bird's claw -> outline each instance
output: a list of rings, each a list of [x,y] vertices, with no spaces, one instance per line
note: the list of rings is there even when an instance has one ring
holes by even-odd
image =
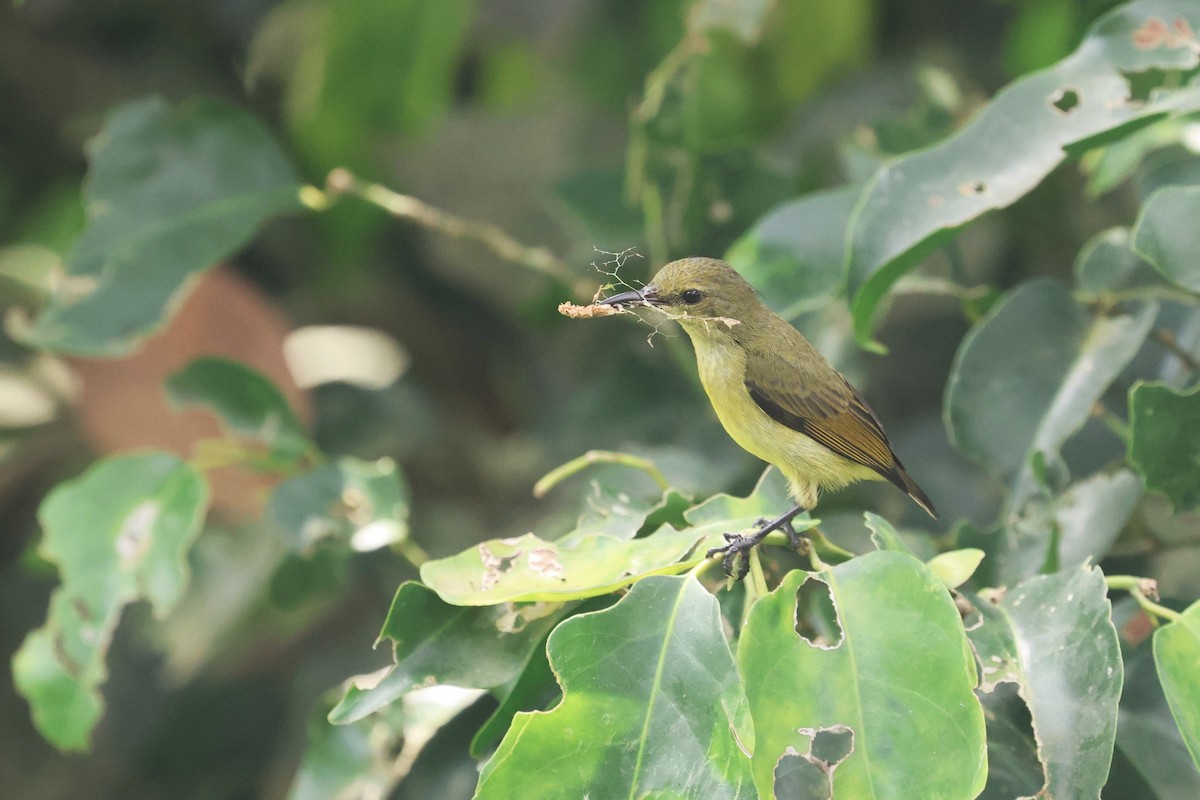
[[[737,581],[744,579],[749,571],[749,552],[761,541],[761,537],[740,535],[735,533],[725,533],[724,538],[729,543],[724,546],[707,550],[706,558],[711,558],[719,554],[723,554],[722,565],[726,575]]]

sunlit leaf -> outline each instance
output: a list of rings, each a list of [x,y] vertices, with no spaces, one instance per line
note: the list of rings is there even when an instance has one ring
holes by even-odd
[[[1145,120],[1200,108],[1200,84],[1159,90],[1146,101],[1134,100],[1127,75],[1155,70],[1191,70],[1200,60],[1195,38],[1172,39],[1166,19],[1193,31],[1200,30],[1200,6],[1178,0],[1138,0],[1118,7],[1096,21],[1076,51],[1053,66],[1020,79],[1006,87],[955,136],[932,148],[896,159],[878,171],[863,196],[852,224],[848,262],[856,334],[860,342],[869,344],[876,311],[891,285],[935,245],[947,240],[955,230],[991,210],[1008,206],[1034,188],[1067,156],[1067,149],[1113,130]]]
[[[819,732],[851,732],[850,752],[833,770],[834,797],[973,797],[983,788],[986,772],[983,712],[972,692],[976,681],[975,666],[956,607],[943,584],[917,560],[904,553],[872,552],[820,573],[791,572],[776,590],[755,603],[739,642],[738,659],[755,725],[754,777],[761,795],[769,798],[779,760],[790,753],[809,753]],[[818,636],[801,627],[812,609],[822,607],[818,615],[834,626]]]
[[[476,798],[555,797],[671,797],[711,800],[754,797],[749,754],[755,743],[746,702],[720,621],[717,601],[691,577],[653,577],[637,582],[625,598],[608,610],[577,616],[561,624],[549,638],[549,660],[563,687],[563,701],[550,712],[518,714],[508,734],[482,772]]]
[[[559,603],[503,604],[484,607],[450,606],[421,584],[407,581],[398,588],[378,641],[391,640],[395,664],[381,675],[358,679],[348,687],[343,698],[330,713],[329,720],[335,724],[349,724],[378,711],[414,689],[439,684],[468,688],[489,689],[502,685],[518,675],[537,646],[568,609]]]
[[[1128,451],[1129,460],[1146,481],[1148,487],[1164,493],[1179,511],[1200,509],[1200,463],[1195,455],[1200,451],[1200,386],[1185,394],[1163,384],[1138,383],[1130,390],[1130,431]]]
[[[78,479],[59,485],[43,502],[38,513],[44,532],[39,554],[59,565],[62,584],[53,594],[46,624],[30,634],[12,661],[17,690],[30,702],[36,727],[53,744],[63,750],[86,750],[92,729],[104,711],[98,688],[107,678],[106,653],[124,605],[145,598],[159,617],[165,616],[178,601],[188,583],[187,553],[201,525],[207,502],[208,486],[197,472],[172,455],[153,453],[103,460]]]
[[[976,548],[964,548],[941,553],[928,561],[926,567],[949,589],[953,589],[970,579],[984,557],[984,551]]]
[[[174,109],[158,97],[124,104],[111,113],[91,148],[91,166],[84,193],[90,223],[70,256],[66,278],[24,338],[34,345],[72,354],[113,355],[125,353],[160,326],[176,306],[195,274],[212,266],[244,246],[264,222],[281,214],[302,209],[299,197],[300,181],[291,163],[264,126],[249,114],[214,100],[194,99]]]
[[[1097,797],[1106,779],[1112,758],[1123,667],[1103,574],[1096,568],[1075,567],[1052,575],[1038,576],[974,604],[983,622],[967,631],[981,666],[981,691],[990,692],[1001,682],[1015,682],[1031,713],[1039,758],[1045,773],[1044,794],[1053,797]]]
[[[675,574],[686,571],[702,561],[708,549],[725,544],[723,534],[751,529],[761,518],[778,516],[793,505],[786,495],[786,484],[776,469],[768,469],[752,493],[744,498],[720,494],[683,513],[690,527],[680,532],[666,525],[647,536],[626,541],[604,534],[569,535],[564,541],[546,541],[531,533],[517,538],[489,540],[451,557],[427,562],[421,567],[421,579],[450,604],[481,605],[513,601],[570,600],[606,594],[653,574]],[[802,516],[793,524],[797,531],[805,531],[817,522]]]
[[[206,357],[195,360],[167,380],[166,388],[171,401],[178,406],[201,405],[209,407],[231,434],[267,445],[276,458],[297,460],[313,452],[314,448],[304,428],[277,387],[259,371],[239,362],[222,358]]]
[[[1200,661],[1200,603],[1195,603],[1184,612],[1181,618],[1162,627],[1154,633],[1153,650],[1158,673],[1168,702],[1183,739],[1196,765],[1200,768],[1200,670],[1196,669]]]

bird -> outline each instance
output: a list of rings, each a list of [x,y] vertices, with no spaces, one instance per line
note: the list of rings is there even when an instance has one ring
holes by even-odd
[[[788,482],[794,506],[775,520],[762,520],[753,534],[726,533],[726,546],[708,550],[707,557],[722,556],[725,572],[739,581],[748,573],[748,553],[772,531],[782,530],[797,550],[803,543],[791,524],[795,517],[816,506],[821,491],[838,489],[861,480],[885,480],[898,487],[936,520],[937,512],[929,497],[910,476],[896,454],[876,414],[849,381],[824,358],[800,332],[762,303],[752,285],[729,264],[716,258],[688,257],[665,264],[646,286],[598,300],[598,305],[626,309],[637,305],[657,309],[679,323],[693,344],[700,380],[723,427],[741,448],[778,468]]]

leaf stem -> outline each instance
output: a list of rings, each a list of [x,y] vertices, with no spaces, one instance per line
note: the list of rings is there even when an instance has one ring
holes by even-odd
[[[1183,618],[1181,614],[1154,601],[1158,599],[1157,583],[1154,579],[1125,575],[1105,576],[1106,585],[1109,589],[1127,591],[1150,617],[1151,621],[1157,626],[1159,617],[1170,622],[1177,622]]]
[[[1128,442],[1130,437],[1130,431],[1127,423],[1098,399],[1093,405],[1090,413],[1092,417],[1098,420],[1108,428],[1118,438],[1124,442]]]
[[[552,470],[537,481],[533,488],[533,495],[538,498],[542,497],[560,482],[594,464],[601,463],[612,463],[642,470],[665,492],[670,488],[670,484],[655,464],[648,459],[629,454],[612,451],[592,450]]]
[[[1172,331],[1162,328],[1156,327],[1151,330],[1151,337],[1180,360],[1192,373],[1200,372],[1200,363],[1185,349],[1179,343],[1175,335]]]
[[[343,195],[352,195],[379,207],[394,217],[410,221],[448,236],[477,242],[502,259],[527,267],[544,275],[565,282],[579,298],[591,298],[592,290],[572,272],[567,264],[543,246],[528,246],[518,241],[500,227],[490,222],[465,219],[433,206],[415,197],[398,193],[378,183],[363,181],[346,169],[338,168],[331,171],[327,177],[325,195],[330,199]],[[307,206],[321,208],[322,204],[308,191]]]

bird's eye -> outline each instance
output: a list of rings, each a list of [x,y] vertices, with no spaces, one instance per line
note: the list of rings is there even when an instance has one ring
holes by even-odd
[[[703,294],[700,290],[692,288],[683,291],[680,296],[684,303],[688,305],[695,305],[703,298]]]

